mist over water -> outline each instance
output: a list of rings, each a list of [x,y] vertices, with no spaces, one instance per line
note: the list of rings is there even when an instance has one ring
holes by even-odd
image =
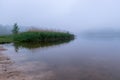
[[[119,6],[120,1],[118,0],[101,0],[97,1],[93,0],[55,0],[43,0],[45,1],[39,0],[17,0],[0,0],[0,14],[1,12],[0,19],[0,24],[7,25],[12,25],[16,22],[21,26],[26,26],[30,27],[31,26],[45,28],[53,29],[64,30],[76,33],[79,33],[84,30],[104,29],[119,29],[120,23],[119,24],[120,18],[120,4]]]

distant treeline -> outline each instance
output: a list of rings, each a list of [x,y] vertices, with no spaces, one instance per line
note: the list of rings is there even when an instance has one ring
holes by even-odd
[[[9,26],[10,25],[1,25],[0,23],[0,35],[5,35],[12,34],[13,25]],[[23,26],[20,26],[20,32],[25,31],[27,29]]]
[[[12,27],[8,26],[6,26],[0,25],[0,35],[12,34],[11,33],[11,31]]]

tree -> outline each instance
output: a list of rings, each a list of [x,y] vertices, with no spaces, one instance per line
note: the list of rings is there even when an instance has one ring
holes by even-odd
[[[12,33],[14,34],[18,34],[19,30],[19,28],[16,22],[13,26]]]

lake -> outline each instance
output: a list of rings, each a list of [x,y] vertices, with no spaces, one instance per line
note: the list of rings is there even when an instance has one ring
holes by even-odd
[[[12,43],[10,44],[5,44],[3,45],[7,50],[3,52],[5,55],[9,56],[12,61],[14,61],[14,64],[16,64],[17,68],[24,72],[26,74],[30,76],[33,76],[34,80],[120,80],[120,39],[118,38],[99,38],[81,37],[77,36],[75,40],[69,42],[58,44],[50,44],[46,45],[42,44],[43,45],[36,46],[34,45],[39,45],[37,44],[33,44],[30,46],[35,46],[35,47],[15,46],[16,45]]]

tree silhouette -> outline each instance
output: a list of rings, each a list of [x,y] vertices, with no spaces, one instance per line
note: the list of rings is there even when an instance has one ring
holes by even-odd
[[[19,32],[19,28],[16,22],[13,26],[12,33],[14,34],[18,34]]]

